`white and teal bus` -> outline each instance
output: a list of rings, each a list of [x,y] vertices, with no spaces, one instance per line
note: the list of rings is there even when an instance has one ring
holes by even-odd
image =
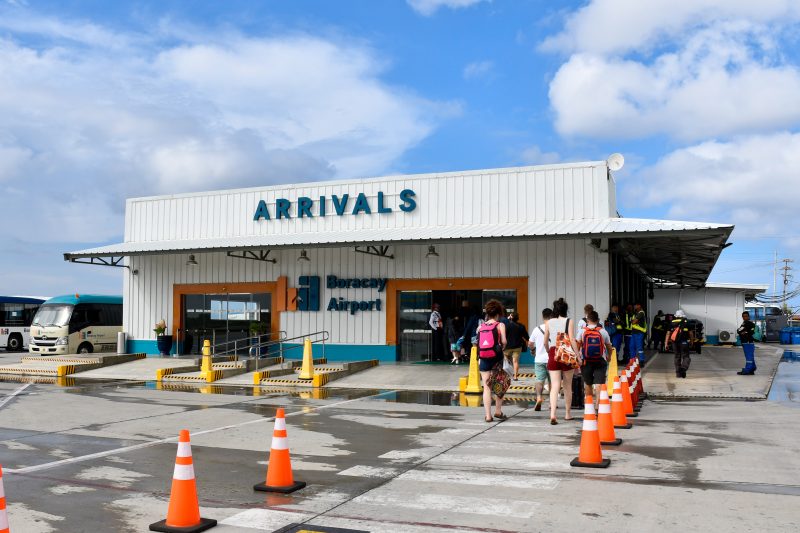
[[[45,300],[44,298],[9,296],[0,296],[0,347],[4,347],[8,351],[22,351],[27,349],[29,345],[29,331],[32,320],[39,307]]]
[[[42,304],[35,316],[31,325],[31,339],[29,350],[30,354],[47,355],[84,354],[96,352],[112,352],[116,351],[117,333],[122,331],[122,296],[80,295],[76,294],[51,298]]]

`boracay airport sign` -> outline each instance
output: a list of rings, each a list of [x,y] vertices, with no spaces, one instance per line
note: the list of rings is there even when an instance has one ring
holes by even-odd
[[[329,205],[327,196],[319,196],[318,198],[300,197],[295,201],[277,197],[273,206],[269,206],[263,199],[259,201],[253,217],[253,221],[265,220],[299,218],[332,215],[340,216],[364,214],[368,215],[393,213],[395,206],[402,212],[410,212],[416,209],[417,203],[415,199],[416,193],[409,189],[403,189],[398,196],[399,203],[392,205],[387,201],[386,196],[383,192],[378,192],[377,197],[372,202],[363,191],[354,197],[346,193],[341,195],[331,195]],[[328,211],[329,206],[333,209]]]

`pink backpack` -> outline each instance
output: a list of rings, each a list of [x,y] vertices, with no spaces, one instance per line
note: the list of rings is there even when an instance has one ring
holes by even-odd
[[[498,322],[482,324],[478,330],[478,344],[477,342],[479,358],[493,358],[502,353],[501,347],[499,341],[499,333],[497,329]]]

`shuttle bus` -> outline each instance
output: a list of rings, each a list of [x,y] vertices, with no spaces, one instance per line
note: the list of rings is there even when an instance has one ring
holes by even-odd
[[[27,349],[29,345],[29,331],[32,320],[39,306],[46,300],[42,298],[7,296],[0,296],[0,347],[4,347],[8,351],[22,351]]]
[[[28,351],[32,354],[47,355],[86,354],[97,352],[112,352],[116,350],[117,333],[122,331],[122,296],[80,295],[76,294],[51,298],[42,304],[35,316],[31,325],[31,340]]]

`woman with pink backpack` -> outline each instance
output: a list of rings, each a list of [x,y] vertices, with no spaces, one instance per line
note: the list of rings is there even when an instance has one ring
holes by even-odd
[[[505,325],[498,320],[504,313],[504,308],[498,300],[490,300],[485,307],[487,320],[477,329],[477,344],[479,359],[479,369],[484,387],[483,392],[483,403],[485,411],[485,422],[491,422],[495,420],[504,421],[508,417],[502,413],[503,397],[510,384],[511,377],[503,368],[504,355],[503,351],[507,345]],[[495,397],[495,411],[493,419],[491,412],[492,398],[493,393]]]

